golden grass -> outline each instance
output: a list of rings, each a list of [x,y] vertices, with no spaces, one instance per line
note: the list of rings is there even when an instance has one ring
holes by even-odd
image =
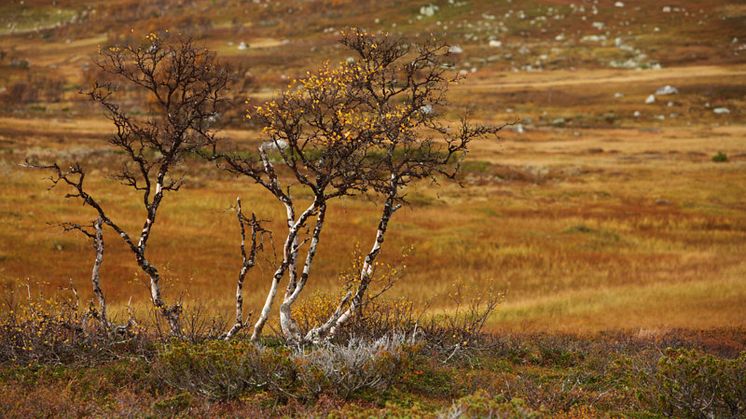
[[[175,8],[158,15],[136,16],[135,1],[103,3],[90,21],[60,29],[63,39],[16,34],[0,35],[0,48],[30,62],[31,74],[63,79],[66,87],[61,103],[11,104],[0,120],[0,281],[24,294],[27,279],[34,293],[58,293],[71,278],[85,299],[90,296],[87,280],[92,255],[84,239],[46,225],[71,220],[84,222],[94,217],[89,209],[63,199],[64,190],[46,191],[45,173],[24,171],[16,165],[28,155],[60,160],[81,159],[90,167],[90,188],[130,232],[139,230],[143,216],[138,197],[105,177],[113,158],[104,140],[111,126],[75,94],[84,72],[81,67],[101,44],[122,36],[165,27],[186,16],[208,17],[214,24],[200,39],[232,63],[246,65],[257,82],[252,101],[264,100],[288,81],[323,61],[347,58],[326,28],[359,25],[409,34],[445,31],[435,23],[441,20],[467,52],[456,59],[479,66],[478,72],[452,90],[453,117],[469,105],[477,118],[494,123],[532,118],[534,123],[524,135],[506,132],[503,140],[475,143],[461,187],[448,183],[437,189],[423,182],[410,190],[411,207],[397,212],[383,251],[386,262],[400,263],[402,249],[414,246],[405,277],[390,294],[410,298],[434,311],[452,309],[450,294],[459,284],[474,295],[489,289],[505,293],[505,303],[489,324],[496,330],[555,330],[583,332],[622,328],[710,328],[746,325],[744,285],[746,278],[746,136],[743,62],[733,55],[733,19],[726,22],[717,13],[740,17],[741,6],[689,0],[691,16],[673,19],[655,6],[623,9],[636,47],[665,64],[661,71],[638,71],[603,68],[610,46],[565,47],[554,42],[555,31],[587,33],[589,24],[576,15],[543,32],[517,19],[503,36],[505,50],[487,49],[485,39],[472,43],[461,36],[470,30],[456,26],[460,19],[478,19],[482,12],[501,16],[513,5],[479,0],[460,8],[443,7],[436,18],[409,21],[422,5],[414,2],[348,3],[298,2],[292,15],[280,3],[264,6],[228,2],[219,9],[202,0],[193,8]],[[280,236],[282,211],[267,195],[244,180],[234,179],[201,165],[181,192],[167,197],[152,237],[151,256],[163,272],[166,300],[183,297],[187,305],[205,304],[211,312],[227,315],[231,311],[234,282],[239,264],[238,229],[230,208],[240,194],[247,209],[273,221],[270,226]],[[365,250],[373,237],[378,208],[364,200],[346,199],[332,205],[308,292],[334,290],[339,272],[347,268],[357,243]],[[102,285],[112,304],[121,309],[131,297],[138,310],[148,310],[146,284],[125,247],[109,235]],[[488,54],[516,53],[507,46],[530,45],[529,59],[556,46],[570,59],[542,72],[511,72],[507,58],[487,63],[476,60]],[[247,306],[256,310],[270,277],[273,266],[265,257],[247,279]],[[682,93],[645,106],[645,98],[663,84],[675,84]],[[256,132],[234,126],[223,135],[244,145],[256,141]],[[29,75],[4,64],[0,67],[0,84],[9,86]],[[602,8],[598,18],[613,27],[615,8]],[[536,1],[522,6],[531,17],[547,10]],[[705,104],[730,107],[732,114],[718,117]],[[729,155],[729,163],[713,163],[710,158],[719,150]],[[699,46],[691,60],[684,49],[696,38]],[[685,65],[667,65],[667,56],[683,57]],[[551,127],[557,116],[569,120],[565,128]],[[281,15],[286,19],[265,26],[258,23]],[[246,51],[236,49],[241,40],[253,45]]]
[[[700,150],[707,155],[722,145],[730,153],[745,145],[740,128],[721,129],[711,139],[699,135],[701,128],[676,128],[654,135],[642,135],[636,130],[586,130],[583,137],[551,140],[551,130],[518,138],[510,134],[504,143],[483,142],[469,158],[488,164],[464,175],[464,187],[446,183],[436,190],[428,182],[415,186],[410,193],[413,204],[397,214],[383,253],[387,261],[397,264],[402,250],[412,243],[415,252],[407,260],[406,275],[390,295],[412,298],[418,305],[429,303],[432,311],[447,310],[453,305],[449,294],[460,284],[470,296],[489,290],[505,293],[505,302],[489,325],[496,330],[554,330],[584,332],[622,328],[708,328],[745,325],[746,279],[746,218],[743,211],[746,182],[743,161],[715,164],[705,158],[691,160],[683,150]],[[243,180],[230,178],[204,165],[182,192],[168,196],[150,246],[152,258],[164,271],[166,299],[183,298],[188,306],[203,305],[217,315],[231,312],[234,281],[239,263],[237,229],[230,207],[240,193],[247,209],[272,220],[271,228],[281,235],[281,209],[262,191]],[[16,152],[2,161],[5,183],[0,204],[1,280],[20,288],[28,277],[34,292],[58,292],[71,278],[85,298],[89,298],[87,278],[92,255],[85,240],[45,225],[66,220],[85,221],[93,216],[89,209],[63,199],[63,190],[47,191],[43,173],[22,170],[12,164],[28,151],[18,139]],[[331,292],[338,285],[337,275],[348,267],[356,243],[365,248],[373,237],[377,208],[369,202],[347,198],[332,205],[309,291]],[[121,309],[131,297],[140,311],[148,310],[146,284],[125,247],[110,235],[103,272],[104,288],[113,304]],[[136,196],[94,170],[90,187],[130,231],[137,231],[143,215]],[[546,168],[550,173],[545,179],[500,181],[488,174],[498,162],[519,169],[527,165]],[[273,270],[267,254],[248,280],[248,306],[256,309]],[[86,127],[32,124],[34,135],[57,136],[63,127],[67,137]],[[585,153],[588,142],[601,144],[612,136],[619,152],[599,157]],[[106,164],[109,158],[92,156],[88,164]],[[68,141],[49,154],[76,147]],[[681,153],[666,153],[681,146]],[[569,164],[583,170],[566,170]],[[651,150],[666,156],[658,159]],[[78,144],[94,144],[84,139]]]

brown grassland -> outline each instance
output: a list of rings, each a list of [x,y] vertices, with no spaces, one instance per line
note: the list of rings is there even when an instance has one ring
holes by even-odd
[[[334,31],[355,25],[412,37],[434,32],[464,49],[455,59],[469,76],[451,89],[452,118],[468,109],[474,119],[488,123],[519,122],[525,131],[512,127],[496,138],[475,142],[458,181],[420,182],[407,192],[410,204],[395,216],[381,257],[404,272],[388,297],[404,297],[433,315],[454,312],[456,293],[467,299],[499,292],[502,300],[485,329],[497,335],[525,334],[576,335],[586,339],[619,332],[632,339],[663,340],[676,330],[743,349],[746,313],[746,5],[737,1],[674,0],[668,13],[657,3],[629,0],[620,8],[611,1],[440,1],[432,18],[419,11],[429,3],[406,0],[362,1],[112,1],[14,1],[0,6],[0,280],[6,294],[48,296],[66,293],[71,281],[85,302],[91,297],[89,279],[93,255],[88,242],[53,225],[65,221],[88,222],[95,216],[91,209],[64,198],[64,188],[48,189],[47,174],[19,167],[25,157],[64,161],[80,160],[89,170],[89,187],[123,226],[137,232],[144,216],[134,193],[106,176],[120,161],[105,140],[114,128],[78,91],[97,77],[90,62],[100,46],[159,30],[189,33],[238,70],[235,96],[259,103],[321,62],[345,59]],[[167,196],[150,245],[151,257],[163,272],[166,299],[182,298],[188,311],[199,307],[212,316],[230,316],[236,277],[240,264],[238,228],[231,208],[237,195],[275,231],[282,231],[282,208],[258,187],[196,159],[186,162],[191,171],[181,192]],[[308,295],[338,292],[340,279],[358,250],[374,239],[377,207],[364,198],[347,198],[332,204]],[[140,317],[149,317],[148,288],[129,251],[111,235],[102,272],[103,286],[114,312],[122,317],[130,300]],[[242,99],[219,135],[228,143],[259,145],[259,128],[241,119]],[[267,251],[247,280],[246,305],[257,312],[274,267]],[[676,86],[678,95],[659,95],[655,103],[645,104],[646,97],[665,85]],[[242,414],[227,408],[221,411],[192,411],[192,415]],[[529,375],[551,374],[539,363],[524,372]],[[609,65],[634,59],[642,69]],[[310,411],[271,411],[275,414],[306,414]],[[581,411],[577,417],[597,415]]]

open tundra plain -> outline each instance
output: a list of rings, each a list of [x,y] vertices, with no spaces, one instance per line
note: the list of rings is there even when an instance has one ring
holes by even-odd
[[[122,160],[107,141],[115,129],[100,108],[78,92],[101,77],[92,61],[100,49],[163,32],[189,35],[233,68],[235,106],[222,117],[219,138],[226,144],[257,147],[263,140],[260,126],[244,117],[244,109],[272,98],[293,79],[352,55],[339,45],[340,31],[352,27],[420,40],[435,34],[448,44],[462,80],[450,87],[446,119],[455,123],[463,112],[483,124],[511,123],[498,137],[475,140],[457,180],[420,181],[408,188],[407,203],[391,223],[381,258],[381,270],[396,269],[397,282],[385,295],[393,304],[410,305],[424,317],[451,315],[476,298],[499,294],[499,304],[482,329],[499,340],[486,355],[441,356],[461,363],[413,368],[382,394],[302,396],[270,390],[225,397],[198,391],[163,372],[177,355],[154,362],[151,347],[136,361],[106,360],[99,369],[8,365],[1,374],[0,415],[241,415],[433,416],[519,416],[565,414],[569,417],[640,414],[705,416],[711,406],[685,407],[633,396],[620,388],[665,387],[665,364],[643,384],[608,378],[626,362],[651,371],[666,345],[698,348],[718,355],[712,362],[733,362],[746,344],[746,2],[717,0],[623,1],[546,0],[330,1],[144,1],[12,0],[0,5],[0,284],[9,304],[69,295],[72,283],[85,307],[91,297],[90,274],[94,256],[88,239],[55,226],[62,222],[89,223],[96,213],[66,196],[65,187],[49,188],[48,173],[19,166],[26,158],[84,164],[87,186],[122,226],[133,233],[140,230],[145,215],[138,195],[110,177]],[[284,209],[262,188],[195,157],[184,162],[189,171],[181,190],[166,197],[149,246],[149,256],[162,272],[164,298],[183,301],[186,313],[201,313],[202,318],[233,316],[236,277],[241,265],[239,228],[233,208],[237,196],[282,240]],[[338,296],[341,284],[374,239],[379,207],[368,199],[349,197],[330,204],[327,225],[304,300],[308,311],[328,294]],[[126,320],[128,304],[144,325],[153,317],[146,280],[128,249],[111,233],[100,278],[113,316]],[[246,309],[258,313],[275,266],[268,245],[246,280]],[[716,414],[744,415],[743,381],[733,383],[735,410],[723,408]],[[604,351],[621,355],[619,363],[599,367]],[[136,110],[143,98],[130,94],[127,104]],[[55,385],[67,388],[55,402]],[[451,382],[448,373],[466,377]]]

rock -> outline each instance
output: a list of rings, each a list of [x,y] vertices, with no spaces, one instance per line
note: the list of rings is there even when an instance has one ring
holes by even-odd
[[[725,107],[718,107],[713,109],[713,112],[718,115],[730,114],[731,113],[729,109]]]
[[[641,68],[642,64],[634,58],[631,58],[623,61],[619,60],[612,60],[608,65],[613,68],[636,69]]]
[[[665,6],[662,8],[662,12],[665,13],[670,13],[671,11],[671,7],[669,6]]]
[[[560,34],[555,37],[555,40],[560,42],[565,40],[566,39],[564,34]]]
[[[618,2],[615,2],[614,6],[618,8],[622,8],[624,7],[624,3],[620,1],[616,1]]]
[[[282,140],[277,140],[277,142],[271,141],[267,141],[262,143],[260,146],[261,149],[266,151],[279,150],[283,150],[287,148],[288,147],[288,143],[286,141]]]
[[[462,54],[463,52],[463,48],[457,45],[455,45],[449,47],[448,52],[452,54]]]
[[[653,96],[652,94],[648,96],[645,101],[646,104],[652,104],[656,102],[656,98],[654,94]]]
[[[240,43],[237,48],[240,50],[244,50],[248,49],[248,45],[244,42],[240,42]]]
[[[439,9],[439,7],[435,5],[431,4],[429,4],[429,5],[421,7],[419,12],[421,16],[432,17]]]
[[[489,41],[489,46],[495,48],[499,48],[502,46],[502,42],[497,40],[493,40]]]
[[[421,106],[419,110],[420,110],[420,112],[426,115],[428,115],[432,113],[433,111],[432,105],[428,104]]]
[[[672,86],[668,85],[666,85],[656,90],[655,95],[661,96],[666,95],[670,95],[677,94],[679,93],[678,89]]]
[[[517,123],[519,124],[516,124],[512,127],[513,131],[519,134],[521,134],[525,133],[525,129],[523,124]]]
[[[595,28],[599,30],[603,30],[605,28],[605,24],[602,22],[593,22],[592,25]]]
[[[620,98],[624,97],[624,94],[620,92],[616,92],[614,95],[614,98]]]
[[[606,41],[606,39],[607,39],[605,35],[588,35],[581,38],[581,42],[599,42]]]
[[[553,120],[552,123],[553,126],[562,127],[567,123],[566,119],[561,117]]]
[[[633,114],[633,115],[635,118],[639,118],[641,115],[642,114],[638,111],[635,111]]]

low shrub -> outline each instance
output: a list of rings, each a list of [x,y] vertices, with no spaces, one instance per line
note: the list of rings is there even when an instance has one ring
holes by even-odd
[[[668,350],[658,362],[656,372],[650,379],[655,396],[654,405],[658,411],[668,416],[701,418],[722,417],[743,417],[746,413],[746,351],[736,359],[719,358],[693,350]]]
[[[721,151],[719,151],[712,157],[712,161],[718,163],[728,162],[729,160],[728,155]]]
[[[443,419],[453,419],[466,417],[503,418],[540,418],[544,416],[541,412],[529,408],[523,400],[515,398],[516,399],[506,400],[501,397],[490,397],[485,391],[479,391],[471,395],[459,399],[453,403],[451,407],[438,412],[437,417]]]
[[[119,358],[123,354],[136,354],[148,357],[152,350],[152,341],[137,325],[133,324],[114,330],[107,330],[100,325],[94,309],[84,311],[79,309],[77,300],[71,299],[31,301],[23,305],[9,303],[7,309],[0,318],[0,362],[12,362],[17,364],[44,363],[103,362]]]
[[[159,380],[177,389],[199,395],[210,400],[223,400],[234,399],[246,393],[257,390],[270,389],[286,392],[291,389],[295,380],[296,372],[286,350],[263,348],[246,341],[221,341],[216,340],[200,343],[193,343],[178,341],[165,345],[158,353],[153,364],[153,371]]]
[[[316,396],[322,393],[331,394],[346,399],[361,391],[383,391],[398,381],[403,369],[407,364],[408,359],[416,352],[417,346],[407,344],[405,335],[391,334],[372,341],[354,338],[344,346],[329,344],[314,348],[309,351],[300,351],[293,354],[293,359],[298,367],[298,373],[304,389]]]
[[[266,390],[275,394],[278,398],[306,400],[315,399],[324,394],[344,399],[348,399],[359,393],[369,391],[383,391],[398,380],[408,358],[418,348],[407,344],[403,335],[393,334],[371,341],[363,339],[352,339],[345,345],[328,344],[310,348],[289,349],[285,347],[261,347],[247,341],[210,341],[197,344],[179,341],[165,345],[156,358],[153,369],[158,378],[172,387],[213,400],[224,400],[235,399],[254,391]]]

